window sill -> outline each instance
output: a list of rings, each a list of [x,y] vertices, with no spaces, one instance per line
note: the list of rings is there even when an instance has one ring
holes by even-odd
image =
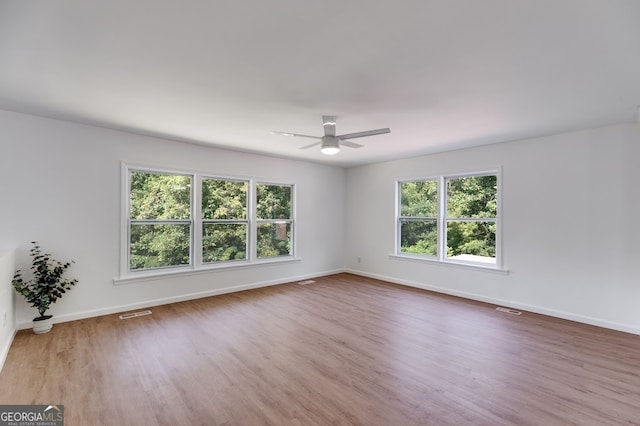
[[[430,258],[419,256],[389,254],[389,258],[393,260],[411,261],[414,262],[435,264],[448,267],[494,273],[504,275],[509,275],[509,270],[504,269],[493,266],[489,266],[481,264],[473,263],[449,261],[440,261],[434,258]]]
[[[298,262],[303,259],[296,257],[287,257],[285,258],[273,258],[257,260],[253,262],[241,261],[215,265],[206,265],[198,268],[186,267],[179,269],[175,268],[145,272],[135,273],[113,279],[113,285],[122,285],[131,283],[148,281],[202,274],[218,271],[225,271],[232,270],[249,269],[262,266],[274,265],[286,263]]]

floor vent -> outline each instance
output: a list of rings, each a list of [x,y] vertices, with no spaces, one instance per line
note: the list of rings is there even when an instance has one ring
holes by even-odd
[[[123,320],[142,316],[151,315],[153,311],[149,310],[146,310],[142,311],[130,313],[120,315],[119,318]]]
[[[523,313],[521,312],[513,309],[502,307],[497,307],[496,310],[502,312],[511,314],[516,315],[520,315]]]
[[[298,284],[302,285],[306,285],[315,283],[317,281],[313,280],[306,280],[298,282]]]

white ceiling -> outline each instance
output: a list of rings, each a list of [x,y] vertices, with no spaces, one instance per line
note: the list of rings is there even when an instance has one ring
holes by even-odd
[[[640,97],[640,0],[321,0],[211,0],[112,0],[106,1],[62,0],[33,1],[0,0],[0,108],[223,147],[347,166],[483,144],[500,142],[634,120]],[[337,115],[338,134],[390,127],[391,134],[353,140],[366,146],[360,149],[344,148],[336,157],[323,156],[318,149],[299,150],[312,140],[272,135],[271,130],[322,135],[322,115]]]

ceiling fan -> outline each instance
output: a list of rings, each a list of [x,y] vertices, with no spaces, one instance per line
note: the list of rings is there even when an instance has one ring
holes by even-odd
[[[306,149],[319,145],[321,146],[321,153],[328,155],[336,155],[340,150],[341,145],[353,148],[360,148],[364,146],[347,140],[351,139],[382,134],[390,133],[390,128],[385,128],[359,132],[340,135],[336,135],[336,116],[323,116],[324,137],[307,135],[285,132],[274,131],[271,133],[282,135],[317,139],[321,141],[299,148]]]

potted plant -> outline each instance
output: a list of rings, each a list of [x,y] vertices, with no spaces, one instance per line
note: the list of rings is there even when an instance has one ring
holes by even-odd
[[[73,261],[67,262],[62,262],[52,259],[50,253],[42,253],[40,246],[34,241],[30,252],[32,259],[32,263],[31,270],[33,275],[32,279],[26,281],[23,279],[21,270],[17,270],[13,278],[12,283],[17,292],[24,296],[28,303],[39,311],[39,316],[33,319],[33,330],[35,334],[41,334],[50,331],[52,327],[52,315],[45,315],[51,304],[56,302],[68,290],[77,283],[77,279],[69,279],[63,278],[64,273],[70,266]]]

